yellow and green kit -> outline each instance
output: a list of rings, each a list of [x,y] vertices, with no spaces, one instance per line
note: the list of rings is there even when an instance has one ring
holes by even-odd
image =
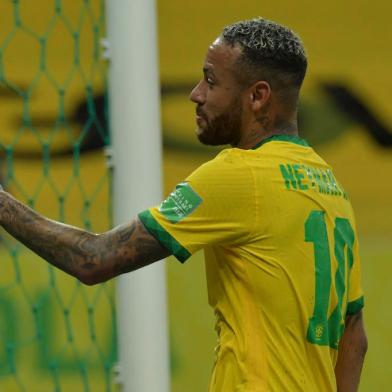
[[[328,392],[336,390],[334,370],[346,315],[358,312],[363,306],[359,252],[353,211],[348,196],[336,179],[330,166],[302,139],[296,136],[274,135],[249,150],[233,148],[223,150],[217,157],[201,166],[176,188],[161,205],[149,209],[139,214],[140,219],[151,233],[182,262],[195,252],[203,248],[205,256],[209,301],[215,312],[218,337],[216,359],[210,384],[209,392],[309,391]]]

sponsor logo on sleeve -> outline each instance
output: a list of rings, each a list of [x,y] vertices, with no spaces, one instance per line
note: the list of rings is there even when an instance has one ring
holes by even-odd
[[[176,189],[162,202],[159,208],[160,213],[168,219],[171,223],[176,223],[188,216],[201,204],[202,200],[200,196],[196,193],[188,183],[184,182],[177,185]]]

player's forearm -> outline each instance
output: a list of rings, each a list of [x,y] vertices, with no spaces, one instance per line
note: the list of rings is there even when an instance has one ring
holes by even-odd
[[[349,317],[349,319],[346,323],[346,328],[340,343],[337,363],[335,368],[335,372],[338,392],[356,392],[358,389],[362,368],[368,345],[362,318],[362,312]]]
[[[6,231],[51,264],[76,277],[85,283],[91,284],[111,277],[115,273],[107,270],[115,267],[110,263],[116,260],[116,246],[110,246],[110,235],[98,235],[67,225],[47,219],[21,203],[5,192],[0,192],[0,222]]]

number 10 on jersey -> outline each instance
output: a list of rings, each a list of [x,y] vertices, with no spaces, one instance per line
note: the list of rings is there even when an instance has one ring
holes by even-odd
[[[337,298],[337,304],[328,318],[328,313],[332,289],[331,258],[325,215],[324,211],[312,211],[309,215],[305,223],[305,241],[313,243],[314,251],[315,273],[315,294],[313,315],[309,320],[307,332],[307,340],[311,343],[326,346],[337,349],[340,338],[344,330],[344,318],[342,317],[343,301],[348,286],[350,271],[353,264],[353,255],[354,233],[349,221],[344,218],[336,218],[334,224],[334,257],[337,262],[337,269],[334,278],[334,282]],[[348,270],[346,274],[346,266]]]

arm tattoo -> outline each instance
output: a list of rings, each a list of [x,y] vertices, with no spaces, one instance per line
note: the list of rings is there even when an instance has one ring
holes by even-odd
[[[53,265],[66,272],[76,277],[86,284],[92,284],[104,281],[120,274],[132,271],[171,255],[169,251],[163,247],[145,228],[138,218],[127,224],[122,225],[102,234],[94,234],[71,226],[47,219],[21,203],[5,192],[0,192],[0,222],[4,229],[29,248]]]
[[[361,322],[363,317],[362,316],[362,311],[356,313],[355,314],[346,316],[345,324],[347,326],[345,327],[350,326],[354,326]]]

